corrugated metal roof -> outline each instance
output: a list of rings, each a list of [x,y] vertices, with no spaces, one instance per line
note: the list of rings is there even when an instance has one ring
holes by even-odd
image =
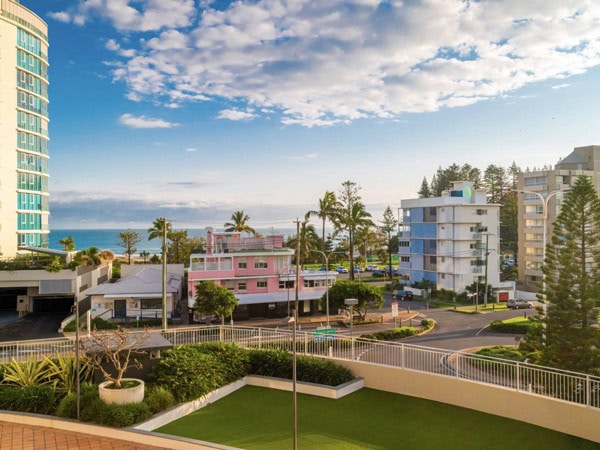
[[[135,273],[114,283],[105,283],[89,289],[85,291],[85,295],[104,295],[108,297],[121,296],[136,296],[141,297],[162,296],[162,267],[144,267]],[[176,293],[180,289],[183,278],[182,274],[168,272],[166,290],[168,294]]]

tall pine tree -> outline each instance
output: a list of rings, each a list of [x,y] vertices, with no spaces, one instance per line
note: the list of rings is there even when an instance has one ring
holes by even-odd
[[[545,277],[545,292],[548,303],[545,343],[542,347],[542,363],[554,367],[596,374],[600,369],[600,334],[598,330],[589,326],[600,291],[600,200],[590,179],[586,177],[579,177],[569,194],[554,225],[552,242],[547,245],[543,270]]]

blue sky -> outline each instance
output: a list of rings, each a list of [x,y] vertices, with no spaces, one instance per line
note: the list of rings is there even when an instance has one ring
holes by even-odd
[[[174,0],[20,0],[48,23],[50,40],[51,228],[147,228],[154,217],[167,216],[177,228],[221,227],[234,210],[244,209],[255,227],[290,227],[295,218],[316,207],[325,190],[337,191],[345,179],[356,181],[369,211],[377,221],[388,204],[395,210],[403,198],[414,198],[424,176],[429,179],[439,166],[468,163],[483,170],[489,164],[508,166],[514,161],[523,169],[555,164],[576,146],[599,144],[600,64],[600,3],[593,1],[462,1],[442,0],[418,1],[330,0],[326,2],[267,0],[244,1]]]

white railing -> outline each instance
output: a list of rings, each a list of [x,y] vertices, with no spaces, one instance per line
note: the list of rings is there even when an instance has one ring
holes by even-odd
[[[67,356],[74,355],[74,341],[66,338],[58,339],[35,340],[2,342],[0,344],[0,362],[4,363],[15,359],[16,361],[23,362],[32,358],[35,359],[42,358],[45,356],[57,356],[55,355]]]
[[[462,380],[493,385],[580,404],[600,409],[600,377],[524,363],[466,353],[443,350],[395,342],[385,342],[359,338],[352,339],[346,335],[314,335],[310,332],[296,331],[296,349],[299,354],[351,360],[458,378]],[[154,330],[174,345],[181,345],[208,342],[235,343],[247,348],[293,350],[293,330],[216,325],[171,329],[165,332]],[[74,342],[71,338],[31,341],[0,342],[0,362],[8,362],[13,358],[19,361],[56,355],[69,356],[74,354]]]
[[[366,363],[398,367],[404,369],[454,377],[469,381],[494,385],[581,404],[600,409],[600,377],[496,358],[485,357],[469,353],[437,349],[402,343],[377,341],[338,335],[314,335],[310,332],[296,331],[296,347],[298,354],[344,359],[351,359]],[[163,333],[164,337],[175,345],[205,342],[219,342],[236,343],[242,346],[263,349],[271,348],[291,351],[293,347],[293,332],[287,329],[272,329],[231,326],[209,326],[211,327],[175,329]]]

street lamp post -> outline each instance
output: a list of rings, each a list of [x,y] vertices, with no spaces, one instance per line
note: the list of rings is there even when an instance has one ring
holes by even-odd
[[[550,199],[560,193],[565,192],[560,190],[556,190],[549,193],[544,197],[541,193],[533,191],[523,190],[514,190],[518,192],[525,194],[533,194],[537,196],[540,200],[542,204],[543,225],[542,234],[542,263],[544,262],[545,258],[547,235],[548,205]],[[543,310],[544,318],[546,318],[547,308],[546,297],[545,293],[546,287],[545,276],[542,271],[542,288],[544,301],[543,306]]]
[[[310,250],[313,252],[323,255],[325,261],[326,275],[326,312],[327,328],[330,328],[330,324],[329,301],[329,294],[328,296],[329,288],[329,262],[328,264],[329,257],[333,254],[343,254],[343,252],[332,252],[326,253],[322,251],[318,250]]]
[[[350,326],[351,348],[351,355],[353,361],[355,358],[355,349],[353,333],[353,310],[354,306],[358,304],[358,299],[353,298],[349,298],[344,301],[345,305],[349,306],[350,308]]]
[[[550,198],[565,191],[557,190],[548,193],[545,198],[540,192],[522,190],[516,190],[516,192],[520,192],[526,194],[533,194],[537,196],[542,203],[543,222],[542,239],[542,265],[545,260],[545,256],[547,235],[548,206]],[[545,346],[546,340],[546,323],[547,315],[546,284],[545,275],[542,271],[542,294],[543,298],[542,311],[544,319],[542,323],[542,339]]]

